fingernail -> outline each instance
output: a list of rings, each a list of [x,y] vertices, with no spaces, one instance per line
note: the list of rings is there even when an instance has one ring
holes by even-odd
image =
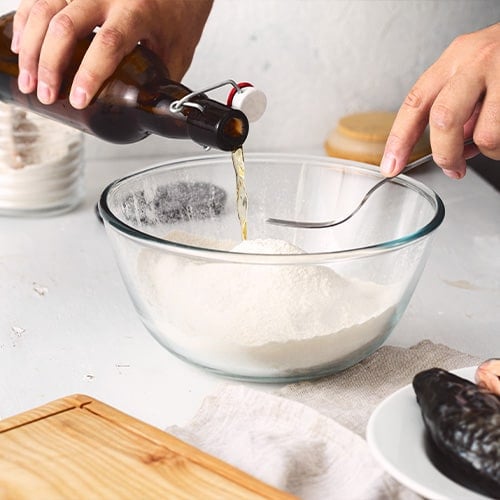
[[[390,153],[385,153],[383,157],[380,165],[380,169],[384,176],[389,176],[394,172],[396,165],[396,160],[394,156]]]
[[[458,171],[446,169],[443,169],[444,174],[450,178],[455,179],[457,180],[462,178],[464,175],[464,173]]]
[[[23,69],[21,69],[18,78],[18,86],[21,92],[25,93],[29,93],[32,92],[32,80],[31,76],[29,72]]]
[[[52,93],[50,87],[45,83],[40,81],[38,82],[37,91],[37,96],[40,102],[44,104],[51,104],[52,100]]]
[[[71,92],[70,98],[70,102],[73,107],[77,109],[81,109],[85,107],[87,103],[87,94],[85,90],[81,87],[75,87]]]
[[[11,45],[11,51],[15,53],[17,53],[19,50],[20,36],[20,32],[14,32],[13,35]]]

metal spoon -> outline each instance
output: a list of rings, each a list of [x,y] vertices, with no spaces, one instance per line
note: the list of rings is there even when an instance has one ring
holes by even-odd
[[[275,218],[268,218],[265,222],[276,225],[298,228],[327,228],[336,226],[345,222],[352,218],[360,209],[374,192],[384,184],[392,179],[392,177],[386,177],[373,186],[364,196],[354,210],[342,219],[321,222],[299,221]],[[432,159],[432,153],[420,158],[406,165],[406,167],[399,174],[406,174],[411,170],[427,162]],[[473,143],[473,139],[471,138],[464,141],[464,147]]]

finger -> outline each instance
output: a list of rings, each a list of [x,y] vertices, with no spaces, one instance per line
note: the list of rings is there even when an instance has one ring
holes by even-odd
[[[70,95],[70,102],[76,109],[82,109],[87,106],[104,82],[115,70],[123,58],[134,49],[141,37],[140,33],[143,25],[137,22],[137,18],[131,13],[127,15],[121,10],[115,15],[111,14],[96,35],[85,55],[74,79]]]
[[[195,11],[188,5],[178,7],[178,15],[182,18],[182,14],[179,9],[190,9],[189,15],[190,19],[190,23],[182,23],[181,20],[177,22],[184,24],[184,28],[179,35],[171,38],[167,43],[164,35],[159,38],[163,47],[153,50],[159,54],[168,70],[171,78],[176,81],[181,81],[191,64],[195,50],[200,40],[205,25],[213,4],[213,0],[198,0]]]
[[[43,42],[38,65],[38,79],[37,92],[39,100],[45,104],[51,104],[57,99],[63,74],[68,65],[73,53],[77,41],[92,32],[95,27],[102,22],[104,15],[104,9],[100,9],[92,2],[79,1],[71,4],[59,12],[51,19]]]
[[[488,157],[496,160],[500,160],[500,83],[494,82],[489,86],[482,104],[474,131],[474,141],[481,153]]]
[[[21,92],[26,93],[30,93],[35,90],[37,83],[38,62],[41,48],[50,20],[56,12],[62,8],[66,4],[64,0],[55,0],[51,2],[43,0],[37,0],[32,7],[22,33],[22,38],[20,39],[18,63],[19,67],[18,85]]]
[[[467,139],[473,137],[474,131],[480,112],[482,104],[482,100],[475,105],[473,112],[471,116],[464,126],[464,132],[463,136]],[[465,146],[464,147],[464,153],[463,155],[466,160],[474,157],[478,155],[480,151],[475,144],[470,144]]]
[[[455,75],[448,80],[436,98],[431,108],[429,119],[431,148],[434,162],[443,169],[444,173],[450,177],[458,179],[465,175],[466,165],[464,154],[464,127],[474,113],[475,106],[481,99],[484,89],[484,81],[476,76],[462,72]]]
[[[194,53],[194,49],[191,50],[189,47],[182,46],[184,47],[172,47],[169,51],[169,56],[164,58],[164,65],[168,68],[169,76],[172,80],[180,82],[189,68],[191,64]]]
[[[16,55],[19,51],[19,46],[21,37],[32,7],[36,0],[23,0],[19,5],[14,15],[13,22],[13,33],[11,45],[11,49]]]
[[[427,126],[429,113],[433,101],[440,91],[443,79],[439,66],[433,65],[418,80],[404,100],[398,112],[388,137],[380,167],[383,174],[387,176],[393,176],[401,172],[407,163],[413,148]]]

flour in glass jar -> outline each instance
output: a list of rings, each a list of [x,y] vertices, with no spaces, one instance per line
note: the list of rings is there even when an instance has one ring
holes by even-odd
[[[209,263],[185,257],[159,254],[142,257],[140,264],[141,279],[146,283],[148,300],[161,315],[157,320],[156,331],[165,332],[163,341],[176,352],[195,362],[244,376],[287,376],[347,359],[353,352],[360,352],[382,342],[392,318],[399,293],[399,287],[345,278],[326,265],[287,264],[238,264],[223,262]],[[263,254],[297,254],[304,253],[301,249],[283,240],[271,239],[246,240],[236,244],[226,241],[214,240],[180,232],[172,232],[167,239],[190,245],[242,253]]]

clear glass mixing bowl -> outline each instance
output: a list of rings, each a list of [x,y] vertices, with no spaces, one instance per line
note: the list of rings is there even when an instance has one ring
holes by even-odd
[[[364,164],[330,158],[279,154],[248,154],[245,161],[248,198],[248,241],[242,244],[240,227],[236,212],[235,177],[230,155],[210,155],[162,164],[133,174],[108,185],[100,198],[99,208],[129,294],[146,328],[170,352],[205,369],[233,378],[267,382],[290,381],[314,378],[347,368],[374,352],[388,337],[407,306],[427,260],[432,234],[444,219],[443,201],[429,188],[408,176],[397,177],[383,185],[351,220],[341,226],[324,229],[295,229],[268,224],[267,217],[320,221],[339,218],[351,211],[369,188],[381,178],[377,168]]]

